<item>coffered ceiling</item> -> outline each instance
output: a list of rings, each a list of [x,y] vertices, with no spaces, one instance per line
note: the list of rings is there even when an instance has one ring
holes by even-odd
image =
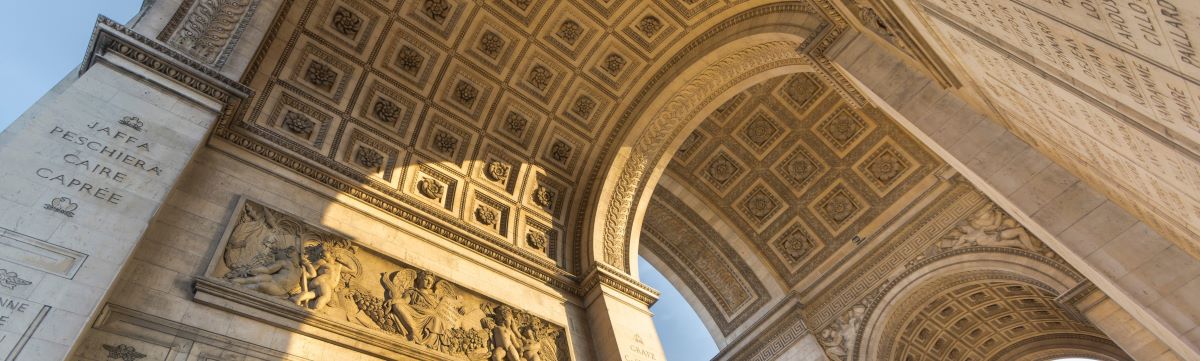
[[[758,6],[771,8],[760,12],[816,12],[808,2],[687,0],[635,1],[522,1],[286,0],[243,79],[257,94],[238,110],[231,128],[217,127],[217,135],[415,223],[447,224],[468,243],[483,239],[487,253],[513,255],[522,262],[578,273],[580,248],[576,241],[584,227],[591,184],[620,130],[619,120],[630,116],[620,110],[642,100],[648,79],[681,56],[680,44],[703,35],[722,19]],[[764,151],[775,144],[758,144],[756,149]]]
[[[895,217],[898,213],[886,211],[943,163],[885,116],[873,109],[855,109],[813,74],[797,74],[768,80],[738,95],[720,107],[691,134],[668,167],[668,172],[682,181],[753,244],[781,278],[793,284],[818,266],[844,245],[866,236],[864,227],[880,218]]]
[[[1003,281],[986,281],[962,284],[915,297],[908,301],[908,308],[896,314],[898,329],[885,337],[891,344],[884,346],[884,354],[891,352],[887,359],[908,361],[939,360],[993,360],[1025,342],[1040,337],[1049,337],[1062,339],[1081,338],[1096,338],[1104,340],[1105,336],[1085,321],[1080,321],[1065,313],[1052,294],[1042,289],[1023,283]]]

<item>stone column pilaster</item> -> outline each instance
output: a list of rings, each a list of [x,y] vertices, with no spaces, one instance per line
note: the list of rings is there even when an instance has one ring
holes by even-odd
[[[1174,352],[1114,301],[1088,281],[1084,281],[1058,297],[1057,301],[1068,309],[1074,310],[1102,331],[1115,343],[1136,360],[1184,360]]]
[[[666,359],[654,325],[649,307],[657,300],[658,293],[618,270],[602,265],[584,280],[582,288],[586,290],[585,303],[596,361],[665,361]]]
[[[117,276],[152,219],[227,102],[243,98],[248,90],[105,18],[101,18],[83,66],[35,104],[0,135],[0,299],[0,360],[62,360],[98,311]]]

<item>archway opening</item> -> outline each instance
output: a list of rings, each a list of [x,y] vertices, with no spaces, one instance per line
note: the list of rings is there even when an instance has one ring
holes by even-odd
[[[654,315],[653,319],[668,360],[708,360],[718,353],[717,345],[711,335],[706,329],[696,309],[692,307],[668,277],[658,270],[643,257],[639,257],[640,281],[661,292],[660,299],[650,308]]]

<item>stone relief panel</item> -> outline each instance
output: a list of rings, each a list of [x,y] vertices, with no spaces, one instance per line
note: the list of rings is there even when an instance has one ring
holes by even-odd
[[[698,214],[669,191],[660,187],[653,195],[643,224],[641,244],[669,266],[696,296],[722,332],[727,335],[768,302],[770,298],[764,286],[748,265],[716,230]]]
[[[163,41],[175,49],[205,64],[220,68],[225,63],[259,4],[260,0],[184,0],[170,21],[158,36],[158,40]]]
[[[851,307],[830,325],[824,328],[816,335],[819,343],[823,346],[827,357],[832,361],[841,361],[850,360],[858,343],[858,331],[867,319],[867,307],[859,304]]]
[[[961,221],[944,236],[927,248],[925,252],[913,260],[915,262],[949,251],[973,247],[989,247],[1018,249],[1049,258],[1065,265],[1065,261],[1058,257],[1053,251],[1034,236],[1014,219],[994,204],[992,204],[977,211],[966,219]]]
[[[197,279],[197,300],[211,304],[221,299],[242,305],[230,310],[244,313],[248,309],[271,313],[333,332],[355,341],[369,343],[409,357],[444,360],[568,360],[564,328],[523,311],[461,287],[429,270],[412,267],[360,246],[354,241],[253,201],[243,199],[231,219],[229,228],[205,277]]]
[[[736,96],[721,106],[699,126],[667,168],[717,210],[760,249],[774,270],[793,285],[842,246],[867,236],[863,227],[884,215],[884,211],[915,189],[918,182],[928,176],[943,163],[876,109],[855,109],[824,80],[813,74],[796,74],[771,79]]]

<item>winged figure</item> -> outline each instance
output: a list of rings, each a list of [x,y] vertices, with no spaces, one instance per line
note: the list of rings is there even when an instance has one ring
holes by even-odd
[[[437,351],[450,351],[454,347],[449,331],[456,326],[463,311],[459,305],[458,292],[455,286],[424,271],[417,271],[406,269],[397,271],[383,274],[381,280],[385,290],[385,305],[390,315],[401,327],[401,331],[409,340],[417,342]]]

